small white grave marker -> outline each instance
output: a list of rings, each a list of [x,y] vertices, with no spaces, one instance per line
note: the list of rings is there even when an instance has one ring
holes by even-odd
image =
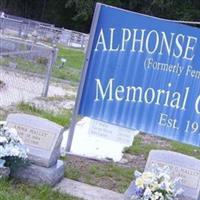
[[[125,128],[120,127],[116,125],[114,125],[100,121],[99,121],[92,119],[91,118],[89,130],[89,135],[91,135],[104,138],[110,140],[128,145],[132,145],[133,139],[136,133],[135,130],[133,130]]]

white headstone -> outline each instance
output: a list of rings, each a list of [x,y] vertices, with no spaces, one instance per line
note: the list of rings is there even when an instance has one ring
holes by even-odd
[[[123,155],[124,148],[131,146],[135,135],[139,134],[139,131],[122,128],[121,127],[102,122],[85,117],[79,121],[76,125],[71,151],[72,153],[80,155],[97,159],[111,159],[117,162],[121,160]],[[66,146],[68,135],[68,131],[64,132],[64,137],[62,145],[63,150]]]
[[[132,145],[133,140],[136,133],[135,130],[133,130],[114,125],[100,121],[92,119],[90,120],[89,135],[91,135],[104,138],[108,140],[109,140],[122,143],[128,145],[126,146]]]

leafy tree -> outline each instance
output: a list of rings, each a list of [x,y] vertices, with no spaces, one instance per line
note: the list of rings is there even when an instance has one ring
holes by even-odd
[[[0,9],[9,14],[11,14],[52,23],[58,26],[85,32],[89,32],[91,22],[95,6],[97,0],[33,0],[0,0]],[[99,2],[119,7],[130,10],[155,16],[170,19],[183,20],[196,21],[200,20],[200,0],[99,0]]]

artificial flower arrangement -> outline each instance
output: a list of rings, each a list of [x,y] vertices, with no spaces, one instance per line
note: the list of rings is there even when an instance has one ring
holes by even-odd
[[[18,135],[16,130],[11,128],[12,129],[7,128],[5,125],[5,123],[0,122],[0,159],[1,167],[9,167],[11,171],[11,172],[19,167],[20,167],[27,164],[28,162],[27,155],[27,151],[21,139]]]
[[[135,183],[135,189],[134,193],[135,193],[131,198],[131,200],[176,200],[180,199],[182,192],[183,194],[183,190],[181,187],[181,183],[182,179],[180,177],[173,180],[170,176],[170,169],[168,166],[160,167],[158,165],[154,165],[156,166],[153,166],[153,170],[151,172],[147,172],[141,173],[137,171],[135,173],[136,180]]]

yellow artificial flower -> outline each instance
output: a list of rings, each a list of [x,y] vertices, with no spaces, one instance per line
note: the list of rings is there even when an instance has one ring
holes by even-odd
[[[136,179],[135,183],[138,188],[140,188],[144,189],[144,181],[142,177],[140,177]]]

